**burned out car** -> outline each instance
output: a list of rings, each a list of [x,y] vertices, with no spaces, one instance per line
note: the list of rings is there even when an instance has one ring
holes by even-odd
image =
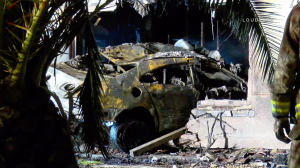
[[[241,78],[220,66],[217,61],[206,56],[174,46],[158,43],[144,43],[142,44],[127,44],[101,49],[101,54],[103,57],[102,63],[104,64],[105,80],[101,81],[104,91],[103,109],[107,116],[106,120],[115,122],[110,131],[110,138],[112,143],[121,150],[127,152],[131,149],[144,143],[158,136],[172,131],[185,126],[190,116],[190,111],[195,107],[198,100],[203,99],[209,95],[212,88],[221,88],[227,86],[224,98],[230,92],[230,97],[234,96],[233,92],[239,95],[246,94],[245,88],[248,84]],[[57,65],[57,69],[62,71],[79,79],[83,80],[86,72],[72,68],[71,61]],[[235,89],[230,91],[230,86]]]

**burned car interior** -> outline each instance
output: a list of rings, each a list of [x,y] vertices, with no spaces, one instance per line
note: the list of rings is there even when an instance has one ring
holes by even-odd
[[[161,68],[145,74],[146,75],[141,76],[140,81],[142,83],[149,83],[166,84],[170,84],[175,85],[184,86],[192,84],[191,77],[190,78],[189,68],[186,66],[188,65],[173,65],[162,68]]]

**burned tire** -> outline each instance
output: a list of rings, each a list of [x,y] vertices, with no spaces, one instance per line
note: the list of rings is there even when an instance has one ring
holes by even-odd
[[[123,131],[121,131],[123,127],[123,124],[118,125],[115,123],[111,126],[110,131],[110,143],[119,150],[124,152],[122,148],[121,148],[122,146],[118,145],[121,143],[117,141],[119,140],[121,136],[120,133]]]
[[[149,141],[153,139],[154,132],[154,128],[152,128],[144,122],[139,120],[130,120],[115,124],[111,127],[110,134],[110,140],[113,145],[118,149],[124,152],[128,153],[130,149],[132,149]]]

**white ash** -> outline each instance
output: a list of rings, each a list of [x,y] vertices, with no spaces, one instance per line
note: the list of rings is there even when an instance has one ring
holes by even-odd
[[[236,64],[235,66],[237,70],[237,73],[241,73],[242,69],[241,66],[242,68],[242,64]]]
[[[166,57],[179,57],[190,58],[194,57],[204,59],[205,59],[207,58],[203,56],[198,54],[193,53],[189,54],[185,53],[187,52],[179,51],[172,51],[170,52],[158,52],[154,55],[150,57],[146,58],[149,59],[157,58]]]
[[[226,86],[222,86],[217,89],[219,90],[223,90],[221,91],[227,92],[228,90]]]
[[[220,61],[222,57],[221,56],[219,52],[220,51],[214,50],[213,50],[209,52],[208,57],[213,59],[217,61]]]
[[[231,62],[230,65],[230,70],[229,68],[230,72],[231,72],[235,74],[236,75],[237,73],[237,69],[235,65]]]
[[[219,59],[221,60],[217,63],[219,66],[221,68],[225,67],[226,64],[224,59],[222,58]]]
[[[132,43],[124,43],[121,45],[128,45],[132,46],[134,44]]]
[[[78,56],[74,56],[76,57],[65,62],[66,64],[72,67],[77,69],[84,70],[87,68],[85,64],[85,56],[83,55],[76,55]]]
[[[150,9],[150,4],[155,4],[156,2],[156,0],[124,0],[126,1],[131,4],[132,4],[134,9],[143,17],[147,15],[149,13]]]

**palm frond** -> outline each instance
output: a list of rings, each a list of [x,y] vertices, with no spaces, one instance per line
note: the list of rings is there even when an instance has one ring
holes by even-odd
[[[279,49],[283,32],[283,26],[281,21],[285,19],[280,13],[275,11],[281,8],[281,4],[272,3],[262,0],[226,0],[225,4],[222,0],[219,4],[218,0],[217,2],[209,0],[198,0],[199,5],[201,9],[207,12],[216,11],[217,19],[221,19],[223,24],[227,25],[232,31],[237,38],[242,42],[250,44],[250,48],[254,50],[252,56],[254,64],[254,68],[258,68],[262,75],[261,75],[264,80],[267,79],[268,83],[272,81],[277,56],[279,53]],[[245,21],[247,18],[252,20]]]
[[[274,17],[278,18],[283,17],[277,12],[268,9],[279,9],[280,7],[278,4],[261,1],[251,0],[227,0],[225,5],[218,7],[217,14],[217,18],[222,18],[222,22],[227,24],[231,28],[235,35],[240,41],[245,42],[249,42],[251,48],[255,50],[253,56],[254,62],[254,66],[258,68],[262,75],[263,79],[267,79],[270,83],[273,77],[274,68],[274,62],[277,55],[278,55],[283,31],[283,26],[278,21],[274,21]]]
[[[2,65],[3,70],[2,68],[3,73],[4,71],[9,72],[11,72],[15,64],[15,62],[5,58],[2,56],[0,56],[0,65]]]
[[[100,54],[91,28],[89,24],[90,23],[86,23],[85,30],[85,38],[86,36],[85,45],[85,49],[87,53],[86,65],[88,66],[88,70],[87,75],[84,81],[82,89],[79,95],[79,102],[84,122],[83,124],[84,140],[87,144],[87,150],[93,149],[95,144],[100,144],[99,147],[104,156],[108,156],[106,149],[103,145],[108,143],[108,139],[105,128],[103,124],[103,120],[102,120],[105,116],[103,112],[102,107],[101,101],[103,97],[103,90],[100,78],[103,78],[103,74],[101,68],[99,68],[103,65],[99,65],[97,60],[101,59],[100,58]]]

